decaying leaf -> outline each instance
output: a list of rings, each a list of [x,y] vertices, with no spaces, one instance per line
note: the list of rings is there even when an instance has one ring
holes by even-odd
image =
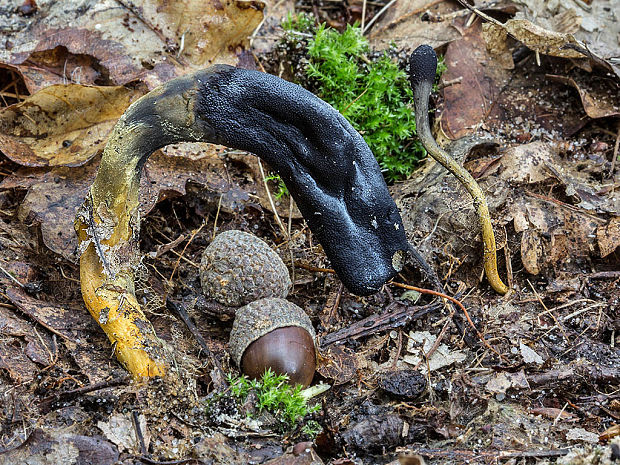
[[[530,229],[525,229],[523,232],[521,242],[521,260],[527,272],[533,275],[538,275],[541,269],[543,254],[542,239],[537,231]]]
[[[575,79],[563,76],[551,75],[550,78],[568,85],[572,86],[578,91],[582,104],[587,115],[591,118],[598,118],[611,117],[620,115],[620,90],[617,83],[613,83],[606,79],[599,79],[595,80],[589,79],[581,79],[578,84]]]
[[[84,2],[50,2],[40,5],[39,14],[28,18],[20,17],[15,10],[0,17],[0,29],[8,31],[4,36],[9,46],[0,48],[0,62],[9,65],[23,76],[31,93],[51,84],[77,83],[122,85],[139,78],[152,88],[174,77],[216,62],[250,67],[254,62],[246,51],[249,36],[262,19],[264,4],[261,0],[235,0],[228,2],[205,2],[198,0],[186,2],[162,2],[155,0],[88,0]]]
[[[540,182],[553,177],[550,167],[559,165],[559,159],[555,148],[546,143],[540,141],[508,148],[504,152],[499,162],[502,178],[515,182],[527,183],[527,184]]]
[[[356,356],[350,349],[336,345],[332,345],[324,352],[319,354],[317,362],[317,372],[323,376],[331,380],[334,385],[338,385],[347,383],[355,376],[357,368]]]
[[[615,251],[620,245],[620,216],[615,216],[605,225],[598,226],[596,233],[601,258],[606,257]]]
[[[514,373],[504,372],[495,373],[485,386],[487,391],[493,393],[505,393],[507,390],[512,388],[517,389],[529,389],[529,384],[527,381],[524,371],[522,370]]]
[[[54,464],[77,465],[83,465],[87,463],[95,463],[101,465],[111,465],[118,463],[119,455],[117,448],[112,444],[106,441],[100,436],[86,436],[68,433],[59,429],[46,431],[37,427],[19,447],[0,453],[0,460],[4,463],[10,464],[27,463],[31,465],[50,465]]]
[[[524,362],[527,363],[534,363],[540,366],[544,361],[543,359],[538,353],[522,342],[520,342],[519,347],[520,352]]]
[[[502,120],[501,108],[496,104],[500,96],[500,91],[508,81],[509,73],[491,58],[482,39],[481,26],[477,23],[472,26],[463,30],[463,37],[450,43],[445,54],[445,62],[447,69],[442,78],[446,82],[454,81],[454,84],[444,89],[445,104],[441,122],[441,126],[446,135],[452,140],[459,139],[467,135],[474,133],[477,127],[490,120]]]
[[[105,421],[98,421],[97,426],[103,433],[107,439],[113,443],[122,451],[133,453],[139,452],[140,444],[136,434],[136,426],[135,428],[130,414],[116,414],[111,416]],[[140,430],[143,435],[143,439],[147,448],[150,437],[148,433],[147,423],[145,415],[142,414],[138,416]]]
[[[428,44],[435,48],[441,47],[450,42],[460,37],[459,31],[452,26],[455,12],[461,10],[461,15],[468,15],[467,10],[462,10],[457,3],[452,1],[430,2],[426,0],[401,0],[392,5],[376,23],[370,33],[369,39],[372,47],[380,50],[388,48],[393,42],[397,49],[403,49],[411,51],[421,44]]]
[[[32,337],[32,343],[50,340],[49,334],[57,335],[65,347],[67,347],[72,358],[93,384],[109,378],[116,368],[116,364],[109,358],[110,346],[106,341],[105,335],[98,331],[96,324],[85,309],[78,303],[65,304],[54,302],[46,302],[28,295],[22,289],[7,288],[6,295],[19,311],[43,327],[42,333],[36,340]],[[45,365],[49,364],[49,354],[52,346],[52,342],[46,342],[44,346],[36,350],[43,351],[41,363]],[[24,370],[21,375],[33,373],[29,370]]]
[[[426,361],[426,356],[433,346],[436,340],[436,336],[427,331],[412,332],[408,334],[407,352],[412,355],[404,355],[403,360],[407,363],[414,366],[422,361]],[[464,361],[466,357],[465,352],[458,350],[450,350],[446,344],[440,344],[436,351],[433,353],[426,363],[422,363],[419,369],[422,373],[426,373],[428,368],[431,372],[450,365]]]
[[[130,103],[139,96],[139,92],[123,87],[93,87],[70,84],[51,86],[41,90],[24,101],[6,108],[0,112],[0,149],[5,155],[18,164],[33,167],[56,166],[80,166],[92,159],[104,146],[109,132]]]

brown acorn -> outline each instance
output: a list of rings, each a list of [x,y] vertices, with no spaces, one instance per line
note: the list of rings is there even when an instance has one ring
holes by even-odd
[[[200,280],[205,295],[223,305],[231,307],[237,307],[265,297],[276,297],[285,298],[291,286],[291,282],[287,267],[277,253],[264,241],[252,234],[237,230],[230,230],[216,236],[203,253],[200,268]]]
[[[316,366],[315,331],[306,313],[296,305],[281,298],[263,298],[238,309],[230,336],[230,350],[232,357],[244,374],[255,379],[260,378],[268,367],[277,374],[287,374],[291,385],[301,384],[305,387],[311,383]]]

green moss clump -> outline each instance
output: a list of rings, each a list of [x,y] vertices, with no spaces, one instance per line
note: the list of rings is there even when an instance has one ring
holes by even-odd
[[[281,423],[284,429],[295,427],[301,421],[309,414],[315,412],[320,409],[320,405],[309,406],[307,398],[302,393],[302,385],[292,387],[287,383],[288,377],[284,375],[278,375],[268,368],[260,380],[251,380],[245,376],[233,377],[229,375],[228,380],[231,394],[243,403],[251,391],[255,392],[257,400],[255,407],[261,412],[267,411],[273,414]],[[307,422],[303,427],[303,432],[309,435],[316,430],[316,422]]]
[[[415,121],[412,102],[412,94],[406,74],[388,52],[378,54],[371,51],[367,41],[358,26],[349,26],[341,33],[322,24],[317,26],[311,16],[302,14],[295,17],[290,17],[282,25],[286,32],[281,49],[285,51],[293,67],[293,73],[304,87],[308,88],[339,111],[363,137],[373,152],[388,183],[404,179],[412,173],[418,161],[426,155],[423,145],[415,138]]]

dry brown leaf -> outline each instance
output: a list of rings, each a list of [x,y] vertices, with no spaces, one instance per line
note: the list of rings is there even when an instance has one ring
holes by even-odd
[[[118,119],[133,100],[140,96],[139,92],[122,87],[93,87],[71,84],[50,86],[29,97],[23,102],[8,107],[0,112],[0,150],[13,161],[19,164],[32,167],[55,166],[79,166],[89,161],[104,147],[108,134]]]
[[[612,82],[607,79],[581,79],[578,84],[575,79],[567,77],[555,75],[551,75],[548,77],[554,80],[574,87],[578,92],[585,111],[590,118],[600,118],[616,116],[620,115],[620,90],[617,83]]]
[[[393,42],[397,48],[411,51],[421,44],[428,44],[434,48],[438,48],[460,37],[459,31],[452,26],[453,13],[461,9],[457,2],[440,0],[400,0],[391,6],[372,28],[369,37],[370,43],[373,48],[380,50],[388,48]]]
[[[37,427],[20,446],[2,452],[2,463],[12,464],[25,463],[32,465],[46,465],[51,464],[78,465],[86,463],[95,463],[99,465],[111,465],[118,463],[119,455],[117,448],[111,443],[97,435],[87,436],[72,434],[62,429],[52,429],[45,431]]]
[[[98,328],[96,323],[83,307],[80,302],[63,304],[55,302],[47,302],[33,297],[25,293],[22,289],[8,288],[5,295],[21,312],[45,328],[36,340],[49,340],[49,334],[53,333],[57,335],[85,376],[93,383],[100,382],[108,378],[117,366],[114,360],[110,358],[110,345],[105,335]],[[43,359],[46,365],[50,363],[48,350],[44,350]],[[46,345],[50,348],[54,345],[50,342]],[[35,342],[34,337],[30,337]]]
[[[178,2],[166,2],[151,0],[125,0],[123,3],[130,7],[132,11],[139,11],[143,19],[169,43],[178,44],[177,57],[185,59],[194,67],[204,67],[216,62],[233,64],[254,63],[251,54],[245,50],[249,37],[262,20],[265,3],[261,0],[233,0],[224,2],[197,0]]]
[[[442,115],[441,126],[446,135],[452,140],[459,139],[476,131],[477,126],[490,119],[497,119],[501,121],[501,111],[497,104],[501,90],[509,76],[506,70],[502,69],[497,62],[490,57],[484,44],[480,24],[476,23],[471,27],[463,30],[463,38],[456,40],[448,45],[445,57],[445,62],[447,69],[443,76],[444,81],[461,80],[444,89],[445,109]]]
[[[0,373],[6,374],[11,379],[17,383],[20,383],[32,381],[34,377],[40,368],[25,355],[24,348],[20,345],[19,341],[11,338],[3,338],[0,342]]]
[[[616,216],[610,220],[608,224],[599,226],[596,232],[597,239],[601,257],[603,258],[614,252],[620,245],[620,216]]]
[[[18,382],[29,381],[38,370],[37,363],[41,367],[51,364],[53,360],[52,348],[54,344],[45,332],[41,333],[36,337],[32,326],[27,322],[21,319],[13,312],[0,307],[0,371],[5,370],[10,377]]]
[[[508,148],[504,153],[499,162],[502,178],[515,182],[534,183],[542,181],[553,177],[552,172],[546,167],[558,165],[559,161],[556,150],[550,145],[541,141],[520,145]]]
[[[139,78],[152,88],[176,76],[216,62],[246,67],[253,67],[253,59],[247,51],[248,39],[261,20],[264,3],[260,0],[232,0],[228,2],[193,0],[182,2],[164,2],[157,0],[87,0],[83,2],[49,2],[39,5],[38,13],[30,17],[21,17],[12,9],[8,15],[0,15],[0,29],[4,31],[7,46],[0,49],[0,62],[9,65],[21,73],[31,94],[50,84],[76,83],[121,85]]]

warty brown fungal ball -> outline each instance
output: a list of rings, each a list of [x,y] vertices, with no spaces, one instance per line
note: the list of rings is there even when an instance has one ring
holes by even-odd
[[[277,374],[287,374],[291,385],[301,384],[305,387],[311,383],[316,368],[315,331],[306,313],[296,305],[281,298],[265,298],[251,303],[237,310],[236,316],[230,336],[230,351],[233,359],[239,367],[242,373],[252,378],[260,378],[268,367]]]
[[[203,253],[200,269],[200,278],[203,291],[207,297],[227,306],[237,307],[265,297],[276,297],[285,298],[291,286],[291,282],[288,269],[276,252],[270,248],[268,244],[252,234],[237,230],[230,230],[216,236]]]

